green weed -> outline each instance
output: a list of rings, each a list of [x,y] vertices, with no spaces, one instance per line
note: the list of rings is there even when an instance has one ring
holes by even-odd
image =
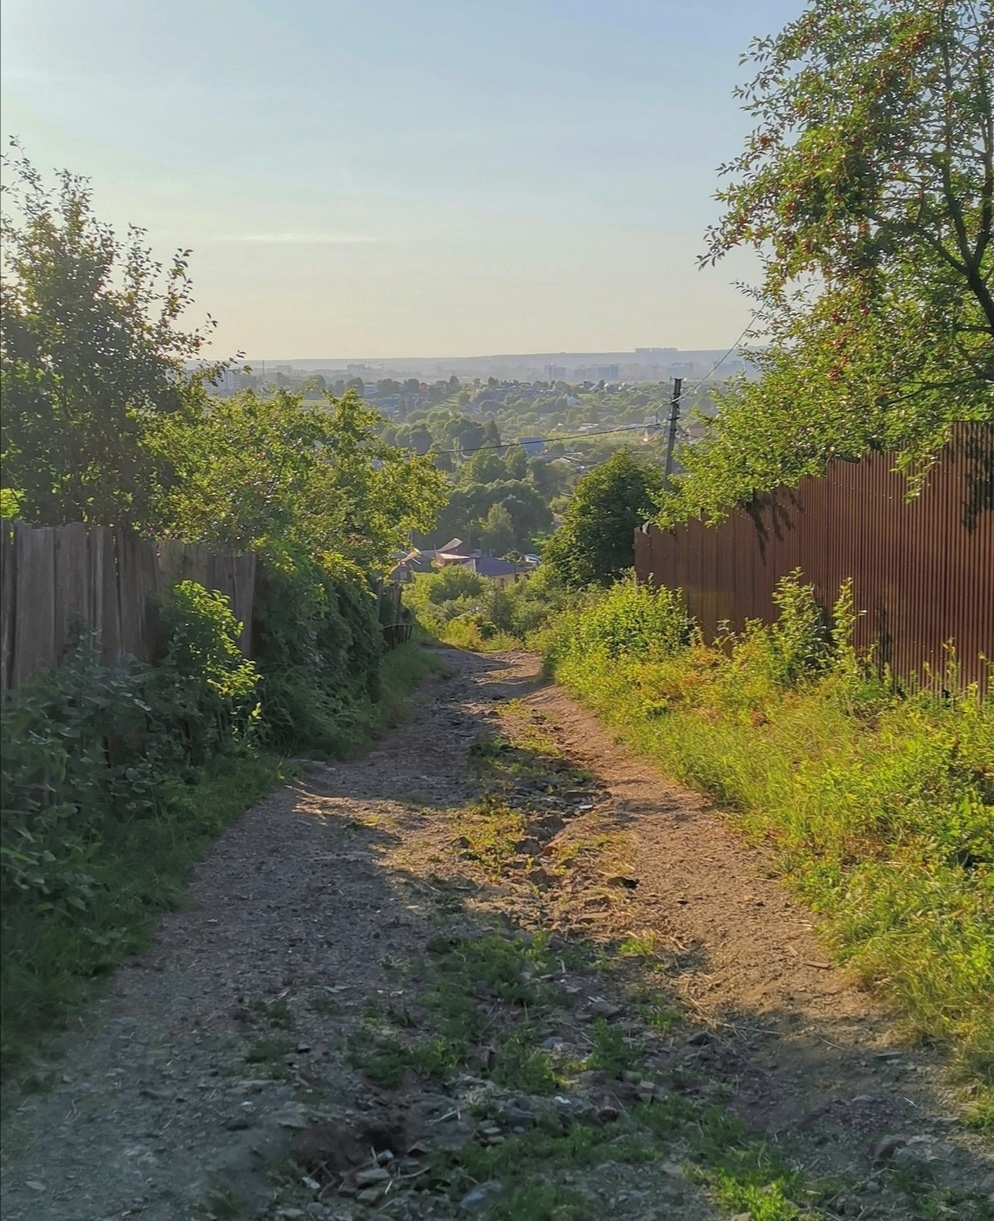
[[[619,1078],[626,1071],[632,1069],[639,1058],[642,1050],[640,1046],[633,1046],[618,1028],[599,1018],[594,1023],[591,1032],[593,1046],[587,1057],[588,1068],[609,1073]]]
[[[258,1039],[252,1042],[246,1051],[244,1058],[246,1064],[265,1070],[271,1078],[288,1079],[291,1073],[286,1059],[294,1050],[294,1041],[286,1036],[277,1035]]]
[[[513,1031],[502,1043],[492,1077],[500,1085],[534,1095],[550,1094],[563,1085],[563,1077],[556,1071],[550,1055],[535,1045],[535,1033],[526,1029]]]
[[[460,818],[456,824],[462,846],[467,856],[479,863],[490,878],[499,878],[517,854],[515,844],[524,835],[526,822],[524,813],[494,799],[484,799]]]
[[[822,917],[835,938],[839,958],[868,985],[890,995],[902,1008],[916,1030],[959,1048],[979,1077],[994,1080],[994,906],[994,699],[980,700],[975,691],[939,698],[923,690],[900,694],[859,663],[847,641],[852,602],[845,589],[837,609],[834,640],[807,587],[785,581],[778,594],[782,617],[772,628],[756,624],[709,647],[696,638],[674,647],[672,633],[651,647],[651,616],[658,594],[624,584],[598,603],[561,618],[547,655],[559,681],[596,710],[634,748],[657,759],[676,778],[708,793],[735,817],[745,834],[774,851],[786,879]],[[632,937],[623,951],[646,958],[652,948]]]
[[[651,961],[659,957],[659,950],[660,938],[655,932],[649,930],[642,933],[632,935],[624,940],[618,949],[621,954],[640,958],[646,961]]]
[[[255,1022],[281,1029],[288,1029],[293,1025],[292,1015],[285,999],[272,1002],[261,1001],[253,1003],[249,1008],[249,1016]]]

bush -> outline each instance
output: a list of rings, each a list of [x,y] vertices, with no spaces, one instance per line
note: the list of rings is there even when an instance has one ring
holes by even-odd
[[[180,729],[193,762],[202,763],[211,752],[227,752],[244,742],[261,711],[256,695],[258,676],[254,663],[242,656],[238,643],[241,628],[223,595],[189,580],[176,584],[161,604],[160,616],[167,641],[164,656],[150,676],[149,695],[156,717],[168,727],[174,724]]]
[[[450,565],[434,572],[417,574],[404,591],[403,600],[426,630],[434,634],[439,633],[450,620],[473,612],[479,609],[481,595],[486,587],[485,580],[461,565]]]
[[[213,837],[285,773],[278,757],[262,752],[268,741],[289,750],[302,744],[341,755],[355,748],[392,720],[401,699],[432,663],[423,651],[406,646],[384,657],[374,598],[361,574],[346,564],[286,558],[269,568],[258,633],[264,656],[258,667],[243,658],[237,645],[240,627],[223,597],[189,581],[176,586],[160,608],[164,647],[159,665],[104,666],[91,635],[82,635],[68,662],[4,697],[0,726],[0,769],[4,798],[0,824],[0,870],[4,953],[2,969],[3,1065],[6,1072],[29,1058],[42,1030],[61,1021],[86,994],[89,979],[111,969],[147,942],[159,912],[179,900],[187,871]]]
[[[568,602],[576,600],[577,596],[569,593],[550,568],[543,566],[510,584],[486,579],[458,566],[451,566],[437,572],[418,575],[404,591],[404,600],[425,630],[458,647],[491,649],[520,647]]]
[[[896,999],[918,1031],[951,1040],[971,1056],[974,1067],[994,1074],[994,911],[994,698],[980,699],[975,688],[959,694],[954,672],[946,678],[942,697],[922,690],[902,693],[855,657],[851,647],[852,599],[847,586],[835,608],[832,633],[809,588],[794,573],[778,587],[779,620],[770,626],[752,622],[742,634],[727,633],[711,647],[691,633],[675,595],[622,583],[597,600],[564,613],[548,633],[545,659],[559,680],[678,779],[713,795],[748,835],[775,852],[787,880],[824,918],[842,959],[864,980]]]
[[[632,577],[617,583],[601,595],[590,595],[580,611],[565,614],[555,627],[546,643],[548,659],[553,662],[566,656],[594,654],[609,658],[617,658],[623,655],[645,659],[668,656],[690,640],[691,622],[684,607],[681,592],[639,584]]]
[[[362,733],[360,724],[378,698],[383,644],[376,600],[362,571],[335,555],[315,560],[288,550],[265,559],[256,612],[256,647],[263,725],[269,744],[280,750],[310,749],[337,755],[347,752]]]
[[[0,772],[4,798],[0,826],[0,870],[4,956],[2,961],[3,1071],[27,1060],[40,1032],[63,1019],[85,993],[89,981],[140,948],[152,931],[157,913],[177,900],[186,872],[207,841],[280,777],[276,762],[245,749],[243,710],[254,680],[241,661],[225,666],[227,620],[198,586],[178,595],[200,609],[174,625],[163,672],[141,665],[108,667],[100,662],[92,636],[83,635],[66,664],[5,695],[0,720]],[[198,676],[176,669],[185,650],[197,644],[208,645],[212,687],[204,683],[197,700]]]

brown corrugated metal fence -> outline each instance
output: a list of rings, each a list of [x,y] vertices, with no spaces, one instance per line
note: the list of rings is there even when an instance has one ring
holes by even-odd
[[[770,622],[777,616],[772,597],[778,579],[799,567],[824,607],[831,608],[845,579],[851,578],[859,619],[855,644],[899,676],[944,672],[947,640],[954,642],[963,682],[987,683],[987,659],[994,659],[994,425],[962,426],[931,472],[922,493],[909,501],[907,480],[895,471],[894,454],[875,454],[858,463],[835,462],[823,478],[805,478],[797,488],[760,497],[716,528],[697,520],[665,532],[652,525],[636,532],[635,562],[638,579],[684,590],[688,605],[709,640],[723,620],[739,631],[749,618]]]

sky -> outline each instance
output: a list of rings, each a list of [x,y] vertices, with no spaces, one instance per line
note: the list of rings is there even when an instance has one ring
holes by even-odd
[[[801,0],[695,0],[256,0],[4,0],[2,33],[2,135],[17,138],[40,171],[66,168],[91,178],[96,213],[117,227],[140,224],[159,258],[189,247],[196,300],[187,318],[192,327],[208,313],[219,321],[213,354],[270,358],[476,355],[485,353],[629,350],[636,346],[718,348],[732,344],[749,319],[748,303],[734,283],[757,278],[754,256],[738,251],[715,267],[697,268],[707,226],[717,218],[718,166],[736,154],[750,125],[731,92],[751,74],[738,60],[754,36],[774,33],[801,11]]]

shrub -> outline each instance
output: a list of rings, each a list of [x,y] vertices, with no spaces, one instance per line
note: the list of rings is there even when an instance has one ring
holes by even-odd
[[[779,620],[770,626],[752,622],[742,634],[725,633],[712,647],[688,633],[673,594],[650,592],[624,581],[601,598],[564,613],[548,633],[546,659],[558,679],[678,779],[710,793],[750,836],[774,852],[787,879],[824,918],[842,959],[865,980],[896,999],[919,1031],[951,1040],[971,1056],[975,1069],[994,1073],[994,916],[990,905],[994,872],[994,698],[980,699],[975,688],[961,693],[951,672],[940,697],[922,690],[899,693],[858,658],[851,647],[852,591],[844,586],[833,616],[834,633],[796,572],[778,587]]]
[[[547,645],[549,659],[555,661],[571,655],[582,656],[590,654],[611,658],[626,656],[648,659],[670,655],[690,639],[691,621],[684,607],[681,592],[639,584],[631,577],[615,584],[603,594],[590,597],[577,611],[565,614],[554,628]]]
[[[348,750],[360,722],[378,698],[383,645],[376,600],[362,571],[335,555],[313,559],[290,550],[270,555],[265,561],[256,610],[256,648],[263,721],[268,742],[280,750],[313,749],[339,755]]]
[[[579,595],[569,593],[551,569],[545,566],[509,584],[483,578],[458,566],[451,566],[434,573],[418,575],[404,591],[404,600],[425,630],[458,647],[495,649],[519,647],[544,626],[567,603],[579,600]]]
[[[174,722],[182,733],[193,762],[202,763],[211,752],[231,750],[244,741],[252,725],[258,721],[260,710],[256,695],[258,675],[254,663],[242,656],[238,643],[241,627],[235,618],[224,595],[188,580],[175,585],[161,604],[160,614],[166,640],[165,652],[158,666],[150,673],[149,696],[157,717],[168,726]]]
[[[5,909],[28,898],[49,912],[86,909],[93,883],[88,867],[102,819],[145,819],[156,810],[154,768],[144,750],[150,706],[145,702],[148,667],[110,668],[99,663],[91,636],[83,636],[66,665],[5,696],[0,724],[4,800],[0,828],[0,857]]]

